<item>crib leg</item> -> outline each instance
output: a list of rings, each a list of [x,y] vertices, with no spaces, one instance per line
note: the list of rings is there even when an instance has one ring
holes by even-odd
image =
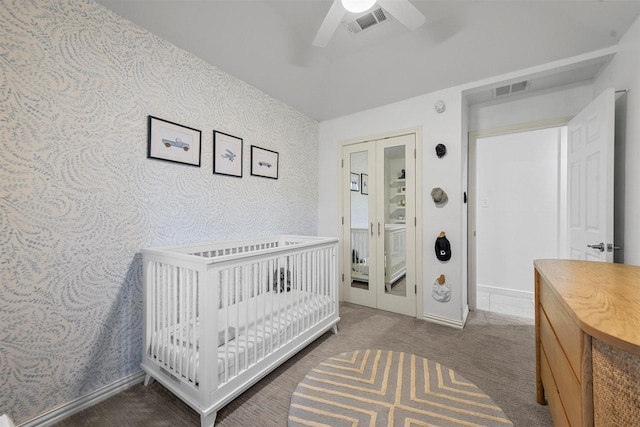
[[[207,415],[201,415],[201,427],[213,427],[215,423],[215,420],[217,415],[217,411],[211,413]]]
[[[333,334],[337,334],[338,332],[338,327],[337,323],[333,325],[331,330]]]
[[[144,386],[147,386],[151,384],[154,380],[154,378],[148,373],[145,375]]]

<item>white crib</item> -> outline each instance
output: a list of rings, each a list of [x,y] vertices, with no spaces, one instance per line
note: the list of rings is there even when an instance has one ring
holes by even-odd
[[[263,239],[143,249],[144,290],[144,343],[142,367],[146,371],[145,385],[156,379],[200,414],[202,427],[214,426],[217,411],[329,329],[337,333],[338,305],[337,239],[299,236],[279,236]]]
[[[385,282],[386,290],[390,291],[392,285],[406,274],[406,225],[400,224],[385,224],[384,231]],[[368,282],[369,278],[369,230],[366,228],[351,228],[352,267],[351,276],[353,280]]]

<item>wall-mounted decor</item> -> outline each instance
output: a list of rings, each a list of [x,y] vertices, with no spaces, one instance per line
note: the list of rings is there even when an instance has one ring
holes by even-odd
[[[201,131],[151,116],[148,116],[148,149],[147,158],[150,158],[185,164],[200,167],[201,155]]]
[[[368,174],[363,174],[365,173],[361,174],[361,193],[364,195],[368,195]]]
[[[441,261],[446,261],[450,260],[451,256],[451,248],[450,243],[446,236],[443,230],[436,239],[435,244],[435,253],[437,258]]]
[[[274,179],[278,179],[279,159],[279,154],[280,153],[251,145],[251,175],[264,177]]]
[[[441,206],[446,204],[448,200],[448,196],[445,191],[441,188],[440,187],[436,187],[432,189],[431,194],[433,200],[436,205]]]
[[[359,183],[360,175],[357,173],[351,173],[350,176],[350,190],[353,191],[360,191],[360,187]]]
[[[238,177],[242,177],[242,168],[243,154],[242,156],[243,143],[243,139],[224,133],[213,130],[213,173],[218,174]]]
[[[445,274],[442,274],[434,281],[432,289],[432,296],[436,301],[444,303],[450,301],[451,297],[451,285],[446,282]]]

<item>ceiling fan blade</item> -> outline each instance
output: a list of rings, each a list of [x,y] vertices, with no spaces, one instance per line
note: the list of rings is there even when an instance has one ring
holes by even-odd
[[[415,30],[424,24],[426,20],[425,16],[412,4],[407,0],[378,0],[377,3],[392,15],[396,19],[411,30]]]
[[[340,0],[334,0],[326,16],[313,41],[313,46],[320,47],[325,47],[329,42],[341,21],[344,16],[346,11],[342,5]]]

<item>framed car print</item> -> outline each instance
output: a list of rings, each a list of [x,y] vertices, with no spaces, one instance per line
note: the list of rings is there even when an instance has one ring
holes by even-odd
[[[148,147],[147,158],[157,159],[172,162],[185,164],[200,167],[201,159],[201,131],[152,116],[148,116]]]
[[[251,146],[251,175],[274,179],[278,179],[279,157],[279,153],[277,152],[255,146]]]

